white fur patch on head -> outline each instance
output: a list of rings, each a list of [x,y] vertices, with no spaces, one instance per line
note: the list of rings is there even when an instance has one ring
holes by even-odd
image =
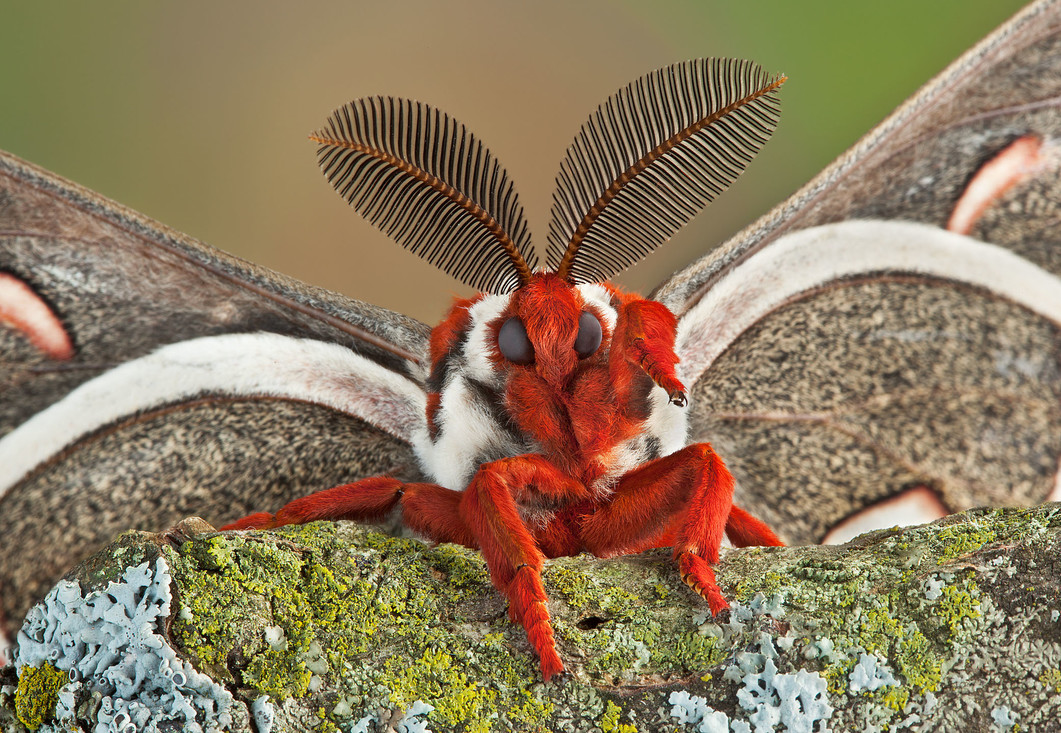
[[[512,296],[487,294],[469,308],[469,333],[463,350],[466,364],[466,373],[469,377],[498,388],[502,384],[500,380],[502,375],[491,360],[490,357],[496,347],[491,341],[488,324],[497,319],[509,304]]]
[[[597,308],[604,318],[605,324],[610,332],[614,331],[618,313],[611,303],[612,295],[605,287],[596,283],[578,285],[577,289],[585,302]]]

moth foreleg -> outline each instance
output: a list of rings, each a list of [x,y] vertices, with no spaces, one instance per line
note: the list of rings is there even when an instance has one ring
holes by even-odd
[[[493,583],[508,598],[510,617],[524,626],[531,645],[539,656],[543,678],[547,680],[565,668],[556,650],[547,604],[548,599],[541,581],[541,574],[545,558],[530,529],[521,516],[521,506],[548,507],[585,499],[587,495],[584,487],[539,455],[523,455],[503,459],[482,465],[463,494],[460,509],[462,518],[477,540],[488,566]]]
[[[639,551],[671,541],[683,580],[707,600],[714,614],[729,606],[718,587],[710,566],[718,561],[720,545],[729,520],[732,506],[733,478],[721,460],[707,443],[692,445],[639,467],[621,478],[609,502],[587,517],[583,525],[583,539],[587,548],[596,555],[607,556]]]
[[[664,389],[673,403],[680,405],[686,404],[685,388],[676,375],[677,356],[674,349],[676,326],[676,318],[663,304],[639,298],[625,303],[619,314],[613,339],[613,350],[624,360],[642,370],[660,387]]]

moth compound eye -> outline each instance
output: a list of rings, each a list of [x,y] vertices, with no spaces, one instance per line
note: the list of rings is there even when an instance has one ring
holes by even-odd
[[[503,357],[512,363],[524,365],[533,363],[535,358],[533,347],[530,341],[523,323],[519,318],[514,317],[509,319],[503,324],[498,333],[498,347]]]
[[[587,358],[596,352],[602,341],[602,328],[598,319],[590,312],[586,311],[581,314],[579,321],[579,329],[573,346],[580,359]]]

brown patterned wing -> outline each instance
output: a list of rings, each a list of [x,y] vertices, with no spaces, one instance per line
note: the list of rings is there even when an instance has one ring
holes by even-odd
[[[120,532],[133,528],[158,531],[193,513],[218,525],[250,512],[274,507],[312,491],[381,472],[418,475],[409,442],[423,423],[423,364],[428,328],[397,314],[308,286],[219,252],[6,154],[0,153],[0,456],[0,509],[6,529],[0,536],[0,599],[9,631],[62,572]]]
[[[1061,61],[1061,5],[1051,0],[1031,5],[946,70],[798,193],[721,248],[665,282],[654,295],[681,315],[681,347],[687,382],[693,386],[692,439],[714,441],[738,477],[738,500],[764,516],[789,542],[814,542],[984,504],[1031,504],[1058,497],[1061,448]]]

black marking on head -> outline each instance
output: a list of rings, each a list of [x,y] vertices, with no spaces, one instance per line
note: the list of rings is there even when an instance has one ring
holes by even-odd
[[[468,396],[482,412],[490,415],[492,421],[501,429],[508,433],[515,442],[523,443],[523,435],[506,408],[504,398],[502,394],[490,386],[472,378],[464,377]]]
[[[660,457],[662,454],[662,446],[660,438],[654,435],[649,434],[645,436],[645,449],[646,455],[645,460],[653,460]]]
[[[448,377],[455,369],[459,369],[464,363],[463,353],[469,337],[470,329],[464,329],[442,356],[434,365],[426,381],[427,391],[441,393],[447,381]]]

